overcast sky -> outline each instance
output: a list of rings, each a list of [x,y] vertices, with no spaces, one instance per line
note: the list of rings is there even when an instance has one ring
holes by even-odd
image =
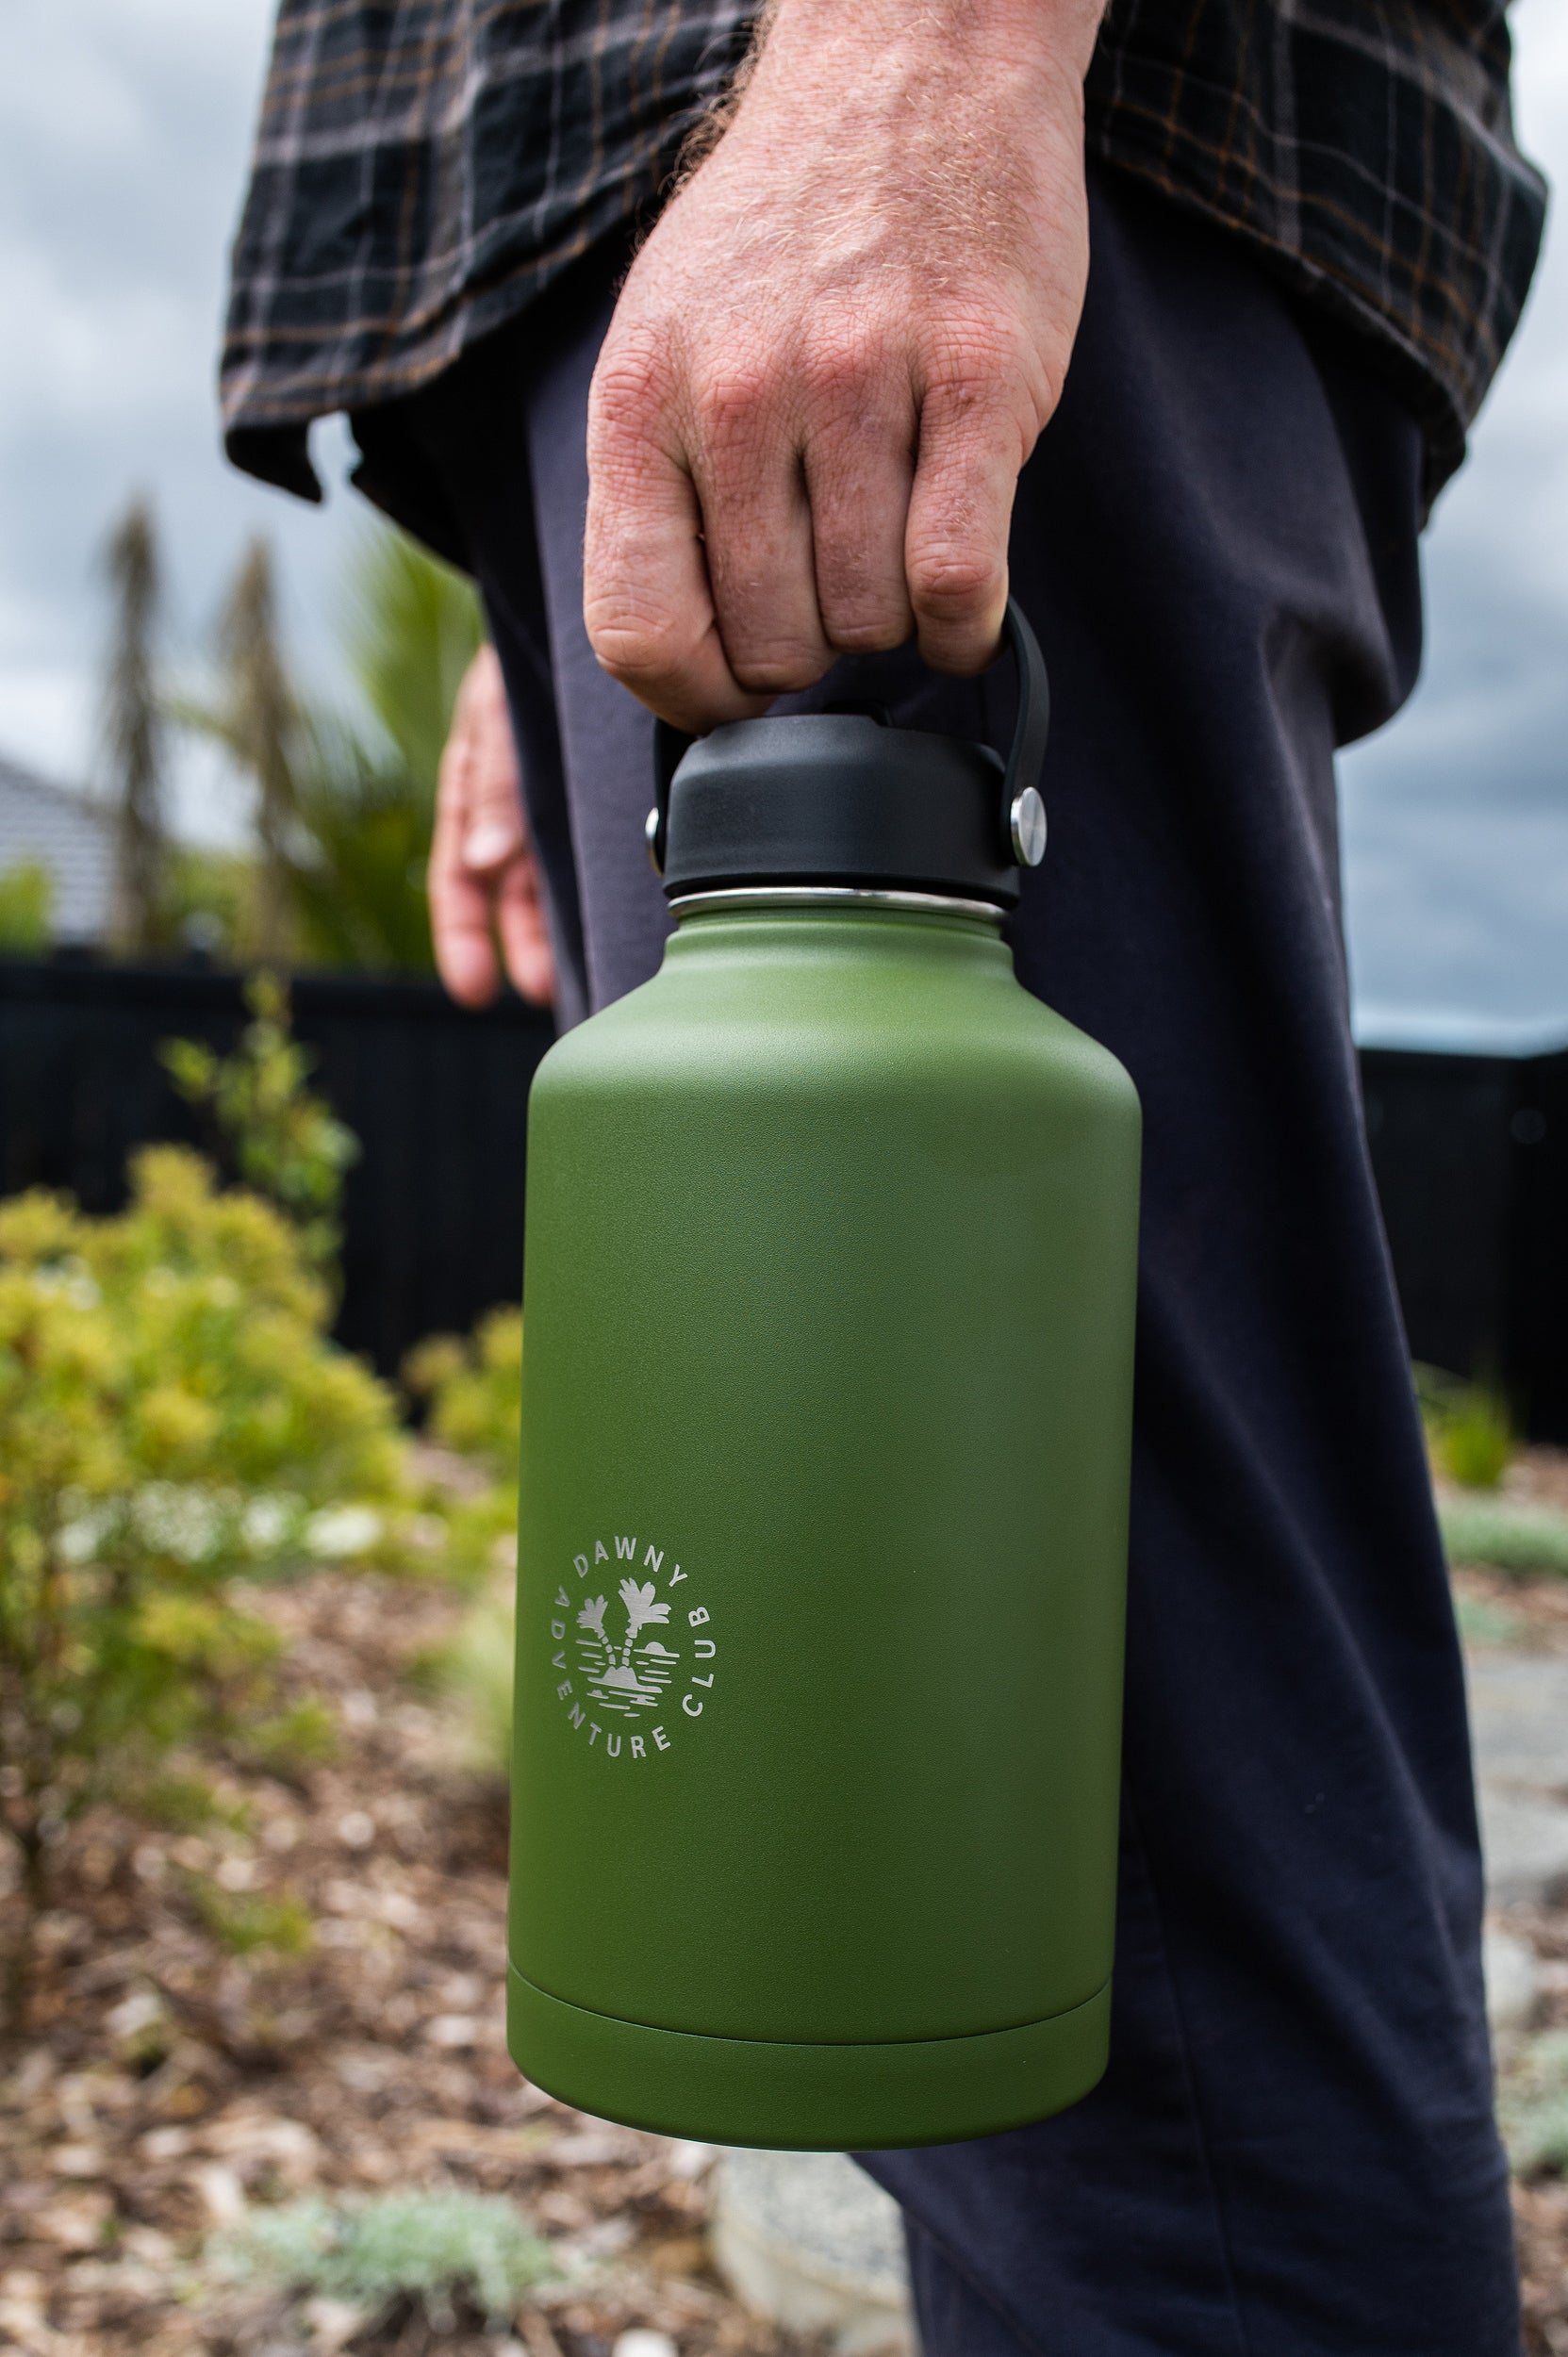
[[[335,596],[360,524],[351,497],[312,511],[231,474],[218,453],[210,382],[223,274],[272,13],[272,0],[0,0],[0,751],[70,783],[91,778],[104,607],[97,569],[107,524],[139,488],[154,497],[165,539],[175,649],[199,651],[246,536],[269,532],[280,558],[290,638],[307,656],[332,645]],[[1344,763],[1347,895],[1361,1029],[1378,1037],[1457,1037],[1500,1022],[1568,1029],[1568,238],[1551,236],[1522,332],[1477,431],[1470,466],[1443,500],[1428,541],[1428,634],[1425,678],[1408,711]],[[1523,142],[1556,180],[1568,185],[1568,8],[1562,0],[1520,0],[1513,12]],[[181,775],[182,823],[211,836],[239,823],[233,790],[194,764]]]

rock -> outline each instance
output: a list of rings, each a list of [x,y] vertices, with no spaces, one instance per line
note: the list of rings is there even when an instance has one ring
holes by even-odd
[[[191,2180],[213,2226],[220,2229],[235,2224],[244,2216],[246,2208],[244,2191],[239,2178],[234,2169],[222,2163],[214,2162],[198,2167],[191,2172]]]
[[[1484,1782],[1536,1788],[1544,1793],[1568,1788],[1568,1658],[1558,1656],[1490,1650],[1468,1660],[1467,1678],[1478,1774]]]
[[[1568,1888],[1568,1659],[1556,1656],[1490,1650],[1468,1657],[1467,1673],[1489,1897],[1497,1904],[1552,1902]]]
[[[371,2320],[371,2312],[360,2306],[338,2299],[316,2297],[304,2302],[303,2316],[310,2331],[315,2357],[337,2357],[350,2339]]]
[[[1478,1792],[1488,1894],[1494,1904],[1552,1902],[1568,1888],[1568,1808],[1553,1801],[1483,1783]]]
[[[667,2334],[658,2331],[637,2328],[619,2334],[613,2345],[612,2357],[680,2357],[677,2344]]]
[[[1488,2020],[1495,2036],[1506,2036],[1528,2028],[1541,2000],[1540,1964],[1531,1946],[1510,1933],[1489,1925],[1483,1936],[1483,1963]]]
[[[838,2357],[912,2357],[916,2340],[910,2316],[901,2224],[898,2205],[843,2155],[731,2151],[718,2165],[712,2246],[718,2266],[747,2307],[786,2332],[820,2335]]]

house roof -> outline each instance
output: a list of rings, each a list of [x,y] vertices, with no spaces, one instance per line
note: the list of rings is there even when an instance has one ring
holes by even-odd
[[[112,815],[82,796],[41,779],[0,755],[0,873],[35,862],[46,867],[55,881],[50,927],[53,937],[66,942],[99,940],[108,929],[116,856]]]

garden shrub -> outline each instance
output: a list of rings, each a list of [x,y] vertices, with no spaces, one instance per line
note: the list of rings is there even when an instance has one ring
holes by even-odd
[[[426,1402],[426,1426],[432,1438],[455,1451],[483,1461],[499,1482],[516,1487],[520,1457],[522,1333],[520,1310],[502,1307],[487,1313],[469,1341],[447,1335],[430,1337],[406,1357],[403,1376],[409,1391]]]
[[[210,1114],[221,1145],[241,1184],[272,1203],[293,1226],[307,1261],[322,1274],[335,1273],[341,1237],[338,1216],[345,1173],[359,1153],[358,1140],[306,1084],[316,1059],[292,1037],[288,986],[274,974],[259,972],[246,981],[245,996],[251,1016],[234,1054],[221,1058],[205,1044],[178,1039],[164,1043],[161,1057],[180,1096]]]
[[[468,1611],[437,1668],[461,1734],[464,1752],[473,1766],[489,1774],[504,1776],[509,1772],[512,1744],[514,1670],[516,1640],[516,1587],[514,1568],[506,1564],[495,1572]]]
[[[1438,1468],[1452,1481],[1465,1488],[1494,1490],[1500,1482],[1515,1452],[1517,1438],[1507,1400],[1492,1383],[1469,1382],[1428,1365],[1418,1365],[1415,1370],[1417,1393],[1430,1446]]]
[[[393,1394],[365,1367],[328,1341],[329,1287],[297,1230],[254,1193],[217,1190],[209,1167],[184,1148],[153,1147],[134,1159],[130,1205],[114,1217],[87,1217],[64,1197],[35,1192],[0,1204],[0,1824],[20,1849],[27,1898],[42,1903],[48,1851],[67,1821],[103,1792],[132,1799],[174,1746],[199,1736],[287,1739],[287,1726],[270,1714],[275,1637],[243,1597],[246,1579],[282,1575],[323,1558],[399,1569],[410,1559],[411,1514]]]
[[[500,1308],[482,1321],[471,1340],[435,1336],[410,1354],[403,1373],[408,1390],[425,1400],[430,1437],[484,1466],[493,1477],[484,1492],[453,1511],[451,1553],[482,1586],[463,1623],[435,1665],[474,1766],[503,1776],[510,1762],[514,1669],[517,1494],[520,1452],[522,1327],[519,1310]]]
[[[51,935],[55,881],[49,868],[39,861],[24,861],[0,872],[0,953],[37,955],[47,949]]]

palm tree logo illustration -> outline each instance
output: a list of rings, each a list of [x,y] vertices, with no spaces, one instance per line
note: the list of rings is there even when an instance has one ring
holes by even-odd
[[[656,1656],[660,1667],[679,1657],[655,1639],[637,1648],[636,1640],[643,1627],[668,1623],[669,1603],[657,1600],[654,1585],[627,1578],[619,1583],[619,1594],[626,1612],[626,1633],[619,1651],[604,1624],[608,1599],[601,1595],[588,1600],[577,1614],[578,1624],[603,1652],[604,1667],[592,1673],[594,1686],[611,1689],[630,1702],[653,1702],[668,1677],[653,1668],[652,1683],[643,1682],[652,1665],[647,1656]],[[645,1657],[641,1670],[634,1664],[634,1651]]]

